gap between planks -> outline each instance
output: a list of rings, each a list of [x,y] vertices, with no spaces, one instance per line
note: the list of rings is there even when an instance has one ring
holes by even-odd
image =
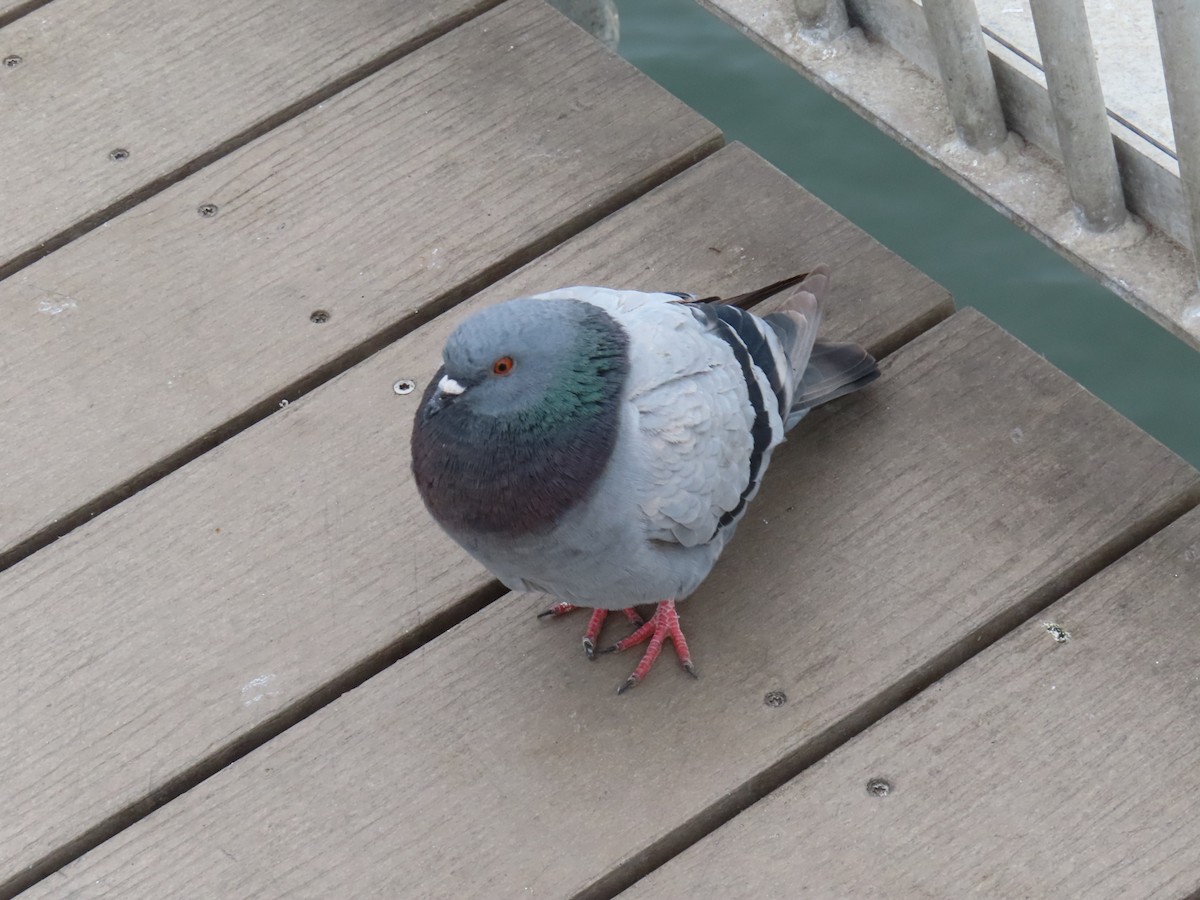
[[[315,92],[288,105],[172,170],[119,197],[108,205],[0,265],[0,281],[7,278],[187,177],[338,94],[422,47],[447,34],[466,22],[502,4],[506,0],[479,0],[474,7],[437,23],[427,31],[404,42],[385,53],[336,79]],[[0,18],[0,28],[46,4],[51,0],[33,0],[28,6],[19,8],[6,18]],[[0,570],[7,564],[0,558]]]
[[[22,3],[18,3],[10,8],[4,10],[0,10],[0,29],[8,25],[20,18],[52,2],[52,0],[28,0],[28,2]]]

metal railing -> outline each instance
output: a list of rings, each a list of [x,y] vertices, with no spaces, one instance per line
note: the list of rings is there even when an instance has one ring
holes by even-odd
[[[1200,272],[1200,82],[1197,78],[1197,68],[1200,61],[1200,13],[1194,0],[1154,0],[1155,15],[1176,147],[1176,152],[1189,215],[1193,259]]]
[[[1069,190],[1080,226],[1092,232],[1107,232],[1119,228],[1129,219],[1083,0],[1029,0]],[[973,0],[923,0],[923,10],[951,113],[960,137],[970,147],[984,153],[1003,144],[1007,134],[992,68],[983,41],[983,32]],[[1200,76],[1200,11],[1195,0],[1153,0],[1178,164],[1190,226],[1190,247],[1196,284],[1200,287]],[[847,20],[844,0],[794,0],[802,24],[811,29],[838,32],[837,23]]]

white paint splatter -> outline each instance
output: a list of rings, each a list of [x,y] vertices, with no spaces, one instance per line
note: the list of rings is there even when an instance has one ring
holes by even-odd
[[[77,308],[77,304],[72,298],[61,296],[55,300],[45,299],[41,300],[38,305],[38,311],[42,313],[54,316],[62,313],[67,310]]]
[[[254,677],[241,688],[241,693],[243,705],[249,706],[268,697],[278,696],[281,691],[267,689],[277,678],[276,674],[270,673]]]

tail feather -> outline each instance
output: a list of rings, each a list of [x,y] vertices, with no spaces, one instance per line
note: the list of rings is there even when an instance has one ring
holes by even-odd
[[[785,426],[790,428],[811,409],[858,390],[876,380],[880,374],[876,361],[865,349],[855,343],[837,343],[817,340],[800,383]]]
[[[818,265],[785,294],[780,294],[771,311],[755,310],[772,328],[779,340],[794,375],[790,396],[793,402],[801,387],[802,375],[806,368],[819,331],[823,304],[830,282],[829,268]]]
[[[714,296],[699,298],[694,302],[705,303],[719,303],[747,309],[776,295],[787,289],[804,281],[811,273],[801,273],[748,292],[725,298]]]
[[[778,402],[785,430],[794,426],[810,409],[857,390],[875,380],[880,375],[874,358],[857,344],[817,341],[822,313],[822,306],[830,284],[830,272],[826,266],[817,266],[809,272],[782,280],[762,288],[723,300],[713,298],[691,301],[707,318],[723,324],[727,330],[719,334],[738,352],[742,352],[766,376]],[[742,310],[754,305],[753,315]],[[768,329],[774,340],[767,341]]]
[[[786,285],[792,289],[786,294],[779,293],[776,309],[762,317],[772,326],[787,356],[795,378],[790,408],[785,419],[785,429],[790,429],[811,409],[862,388],[879,377],[879,371],[875,359],[864,349],[855,343],[839,343],[817,340],[823,305],[830,283],[829,268],[819,265],[800,280],[788,279]]]

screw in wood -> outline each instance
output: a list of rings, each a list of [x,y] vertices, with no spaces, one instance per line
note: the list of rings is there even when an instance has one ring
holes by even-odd
[[[778,708],[783,706],[787,701],[786,695],[783,691],[773,690],[765,694],[764,699],[764,704],[770,708]]]
[[[23,60],[21,56],[14,54],[6,56],[3,60],[3,65],[7,68],[15,68],[21,64]]]
[[[315,324],[323,324],[329,321],[331,317],[330,313],[325,310],[319,309],[314,311],[310,315],[310,321]]]
[[[128,159],[130,154],[128,150],[124,148],[117,148],[110,151],[109,156],[111,160],[120,162]]]
[[[218,212],[218,208],[215,204],[209,203],[203,203],[198,208],[198,212],[200,216],[208,218],[215,216]]]
[[[411,379],[400,379],[395,382],[393,386],[394,392],[398,395],[406,395],[412,393],[415,389],[416,385]]]
[[[1064,643],[1070,640],[1071,636],[1070,632],[1058,624],[1049,622],[1045,622],[1043,625],[1057,643]]]
[[[868,793],[873,796],[882,798],[888,796],[892,790],[892,785],[886,779],[880,778],[873,778],[867,782],[866,788]]]

